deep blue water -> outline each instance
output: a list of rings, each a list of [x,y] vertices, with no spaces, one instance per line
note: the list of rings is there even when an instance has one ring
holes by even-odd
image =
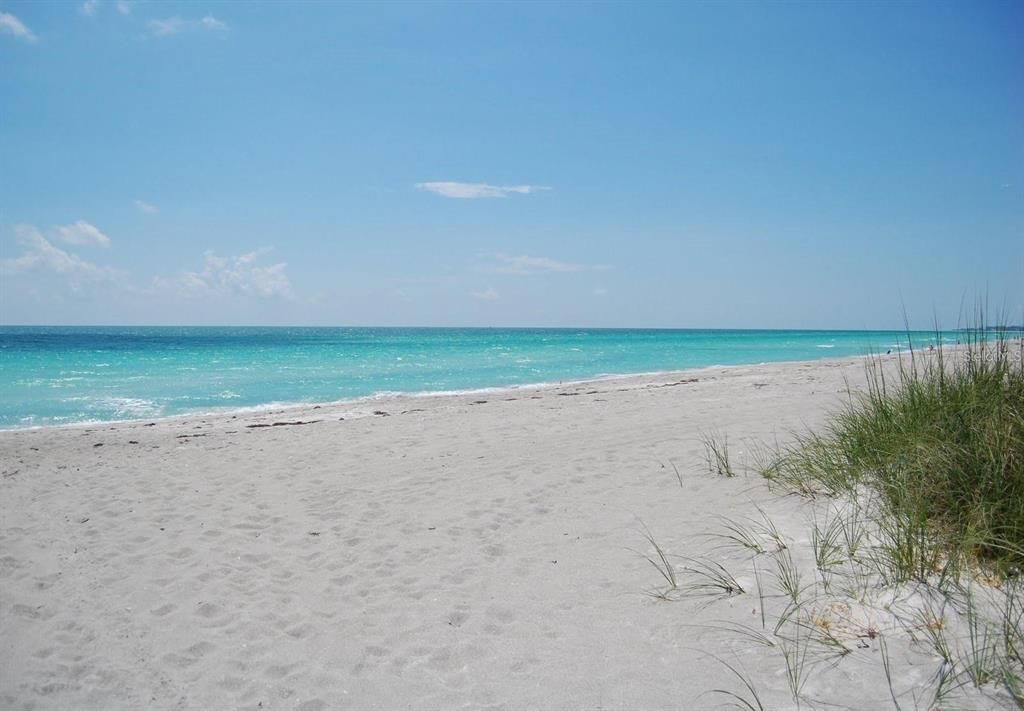
[[[397,392],[414,393],[500,387],[709,366],[841,357],[907,346],[907,332],[821,331],[562,329],[105,327],[0,327],[0,428],[146,418],[266,405],[336,401]],[[933,333],[913,333],[915,345],[935,342]]]

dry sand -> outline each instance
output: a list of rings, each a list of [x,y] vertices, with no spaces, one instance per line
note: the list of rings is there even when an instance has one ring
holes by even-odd
[[[441,397],[408,397],[305,409],[0,433],[0,709],[683,709],[716,707],[730,699],[709,690],[743,686],[711,653],[750,672],[768,708],[793,708],[780,655],[702,625],[725,621],[760,627],[759,597],[749,555],[723,548],[706,534],[721,529],[720,516],[755,516],[759,504],[792,542],[808,540],[808,504],[773,492],[755,475],[724,478],[708,473],[700,432],[728,433],[733,461],[743,463],[749,441],[769,441],[820,421],[846,394],[845,380],[863,382],[861,359],[697,370],[552,387]],[[653,554],[644,526],[670,554],[712,555],[733,571],[748,593],[732,596],[683,596],[669,603],[648,595],[664,581],[642,554]],[[859,640],[841,664],[809,679],[805,691],[811,697],[839,696],[839,708],[891,708],[876,642]],[[900,683],[911,688],[934,672],[927,659],[899,650]]]

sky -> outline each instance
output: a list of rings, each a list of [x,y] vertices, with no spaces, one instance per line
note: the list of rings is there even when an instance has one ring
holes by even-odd
[[[843,328],[957,327],[978,301],[1020,323],[1024,317],[1024,2],[873,2],[480,3],[176,2],[109,0],[40,3],[0,0],[0,324],[496,326]]]

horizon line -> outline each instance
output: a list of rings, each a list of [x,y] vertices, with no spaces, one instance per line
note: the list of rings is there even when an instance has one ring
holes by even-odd
[[[0,329],[21,328],[202,328],[328,329],[473,330],[570,330],[615,331],[629,330],[646,331],[784,331],[829,332],[945,333],[984,330],[1024,330],[1024,324],[1014,324],[986,325],[981,327],[967,326],[946,329],[942,328],[874,328],[860,327],[854,328],[832,327],[744,327],[722,326],[603,326],[568,325],[548,326],[450,325],[367,325],[349,324],[345,325],[231,324],[148,324],[140,323],[94,324],[0,323]]]

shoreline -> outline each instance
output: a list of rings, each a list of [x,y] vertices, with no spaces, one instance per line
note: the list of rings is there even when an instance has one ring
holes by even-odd
[[[863,361],[871,358],[894,359],[910,351],[897,351],[890,354],[870,354],[787,361],[767,361],[745,364],[718,364],[685,369],[602,375],[580,379],[555,382],[543,382],[504,386],[486,386],[461,390],[443,391],[418,391],[402,392],[382,391],[357,398],[303,403],[269,403],[214,410],[199,410],[155,417],[107,420],[92,420],[55,424],[0,427],[0,436],[16,432],[118,425],[170,422],[190,418],[234,418],[241,415],[282,414],[329,408],[333,410],[378,402],[407,399],[454,398],[488,394],[497,395],[507,393],[586,385],[601,382],[683,377],[693,373],[718,369],[724,370],[779,365],[815,364],[832,362]],[[945,345],[944,350],[955,351],[963,347],[958,345]]]
[[[446,393],[464,394],[499,389],[541,387],[558,383],[676,372],[696,368],[805,361],[870,355],[936,339],[952,342],[955,334],[926,332],[690,329],[635,330],[522,329],[528,336],[518,336],[506,329],[485,329],[474,336],[464,329],[425,329],[426,336],[398,330],[315,329],[303,338],[286,329],[257,329],[243,338],[230,329],[211,327],[208,337],[173,328],[127,328],[90,335],[80,330],[55,328],[49,336],[10,333],[0,368],[8,375],[0,430],[101,424],[185,416],[209,416],[251,410],[302,407],[378,399],[395,395],[425,397]]]

